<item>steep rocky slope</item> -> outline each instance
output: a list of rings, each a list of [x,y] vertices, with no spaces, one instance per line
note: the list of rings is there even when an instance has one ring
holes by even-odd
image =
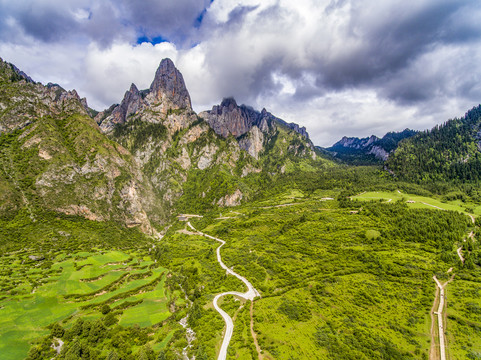
[[[237,139],[240,147],[246,151],[257,160],[261,152],[265,151],[265,145],[270,143],[278,132],[278,127],[282,127],[288,131],[292,130],[293,138],[300,139],[304,146],[301,151],[299,146],[294,146],[289,150],[298,155],[309,155],[314,158],[316,157],[313,145],[309,139],[306,129],[293,123],[289,124],[271,114],[264,109],[260,112],[256,111],[252,108],[245,105],[237,105],[236,101],[232,98],[225,98],[220,105],[216,105],[209,111],[204,111],[199,114],[212,128],[218,134],[225,138],[231,135]]]
[[[181,74],[170,59],[163,59],[160,64],[148,89],[140,90],[133,83],[120,104],[116,104],[92,117],[94,113],[75,91],[66,91],[58,85],[36,83],[14,66],[2,61],[0,69],[0,190],[0,210],[4,216],[26,208],[34,219],[40,210],[50,210],[100,221],[115,220],[130,226],[139,226],[144,232],[153,233],[155,224],[163,224],[174,214],[181,210],[200,210],[214,206],[232,206],[249,199],[268,178],[302,169],[308,171],[331,164],[316,153],[305,129],[277,118],[264,109],[260,112],[244,105],[237,105],[234,99],[225,99],[220,105],[198,115],[192,109],[190,96]]]
[[[97,125],[88,115],[88,108],[85,99],[80,99],[75,91],[66,91],[56,85],[43,86],[26,77],[12,65],[1,61],[0,66],[0,186],[1,190],[0,211],[3,215],[13,216],[17,210],[26,209],[34,220],[39,210],[51,210],[73,215],[78,215],[95,220],[113,220],[120,221],[128,226],[140,226],[147,234],[152,231],[147,212],[155,219],[157,210],[151,199],[153,195],[149,184],[143,177],[129,152],[120,145],[111,141],[102,134]]]

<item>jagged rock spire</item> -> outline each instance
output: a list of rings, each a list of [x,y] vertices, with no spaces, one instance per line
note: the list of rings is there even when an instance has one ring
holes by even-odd
[[[142,101],[140,93],[136,85],[132,83],[130,89],[126,92],[122,101],[120,105],[115,108],[112,112],[111,118],[108,124],[104,124],[111,127],[115,124],[121,124],[125,122],[128,116],[137,113],[142,105]]]
[[[175,66],[171,59],[165,57],[161,62],[157,70],[153,81],[150,87],[150,92],[154,95],[157,100],[164,100],[165,98],[169,99],[176,108],[192,109],[190,96],[185,85],[184,80],[182,75]]]

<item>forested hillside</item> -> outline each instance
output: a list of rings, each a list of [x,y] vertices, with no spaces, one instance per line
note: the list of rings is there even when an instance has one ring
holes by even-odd
[[[419,133],[415,136],[402,142],[398,148],[386,163],[387,168],[397,177],[405,180],[419,182],[448,181],[462,182],[469,181],[479,181],[481,177],[481,161],[480,144],[481,138],[480,129],[481,105],[467,112],[464,117],[450,120],[430,130]]]

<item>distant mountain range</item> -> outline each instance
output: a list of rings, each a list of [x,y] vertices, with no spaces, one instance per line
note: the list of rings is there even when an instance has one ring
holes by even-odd
[[[384,137],[379,138],[373,135],[365,138],[349,137],[343,137],[340,141],[336,142],[333,146],[326,149],[328,151],[336,158],[348,163],[358,165],[381,163],[387,160],[390,154],[395,150],[400,142],[405,139],[413,136],[418,132],[410,129],[406,129],[401,132],[389,132]]]

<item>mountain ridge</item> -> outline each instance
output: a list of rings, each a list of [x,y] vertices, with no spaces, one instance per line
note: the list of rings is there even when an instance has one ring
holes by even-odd
[[[121,103],[113,106],[97,115],[96,119],[101,129],[108,137],[121,144],[131,152],[146,176],[151,179],[153,185],[166,208],[172,208],[185,193],[185,186],[194,189],[202,195],[203,206],[214,205],[229,206],[239,204],[242,199],[247,199],[252,190],[244,184],[244,178],[252,174],[268,173],[277,174],[289,171],[287,165],[292,161],[315,161],[318,156],[304,128],[284,122],[266,111],[259,112],[244,105],[238,106],[233,98],[225,98],[220,105],[214,105],[213,110],[195,114],[190,105],[190,97],[180,74],[169,59],[164,59],[160,64],[150,88],[140,91],[133,85],[126,93]],[[202,174],[207,171],[217,173],[226,186],[214,188],[209,185],[210,177]],[[196,178],[202,178],[203,184],[189,185],[190,182],[197,182]],[[152,96],[154,88],[160,89],[156,96]],[[272,156],[278,160],[272,161]],[[193,192],[190,196],[197,196]]]
[[[381,138],[374,135],[365,138],[349,137],[345,136],[330,147],[325,149],[331,153],[334,157],[346,162],[356,164],[363,164],[380,163],[386,161],[390,155],[397,147],[400,142],[405,139],[415,135],[418,131],[407,129],[400,132],[388,132]]]

